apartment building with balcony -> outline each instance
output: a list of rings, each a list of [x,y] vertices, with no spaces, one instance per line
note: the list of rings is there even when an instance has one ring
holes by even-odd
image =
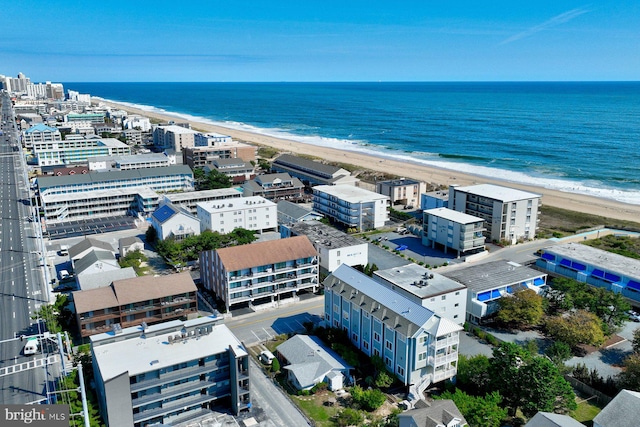
[[[34,142],[45,143],[53,142],[62,140],[61,134],[58,129],[39,123],[32,126],[28,129],[22,132],[22,143],[25,148],[32,148],[34,143]]]
[[[145,324],[136,327],[120,328],[91,337],[91,349],[96,391],[100,413],[108,427],[139,427],[153,425],[180,425],[208,414],[215,415],[212,411],[226,406],[234,415],[251,408],[248,352],[243,345],[218,317],[203,317],[183,322],[176,320],[150,326]]]
[[[459,333],[463,328],[455,322],[439,316],[432,311],[401,294],[346,265],[342,265],[325,279],[324,317],[329,326],[342,329],[348,334],[354,346],[368,355],[381,357],[389,371],[393,373],[408,389],[411,400],[419,400],[427,386],[455,377],[457,370],[459,343]]]
[[[483,219],[471,215],[445,208],[437,208],[423,211],[423,225],[422,244],[433,248],[442,247],[445,253],[449,250],[455,251],[458,257],[485,251],[485,238],[483,234],[485,230]]]
[[[175,125],[157,125],[153,131],[153,142],[155,146],[163,150],[170,150],[179,153],[186,148],[194,147],[195,142],[194,141],[195,136],[198,132],[195,131],[186,127]]]
[[[88,159],[98,156],[107,156],[130,155],[132,150],[128,145],[114,138],[88,138],[84,139],[66,139],[62,141],[32,141],[33,154],[38,166],[64,165],[71,164],[87,163]]]
[[[197,316],[197,288],[188,272],[157,277],[145,276],[114,281],[110,286],[90,290],[73,292],[72,296],[75,306],[77,323],[82,338],[109,331],[115,323],[124,328],[140,325],[144,322],[151,324],[170,320],[191,318]]]
[[[224,248],[213,251],[203,251],[200,255],[200,272],[203,285],[224,302],[227,311],[233,306],[244,304],[251,306],[265,304],[276,306],[281,303],[296,301],[300,292],[316,292],[319,285],[319,270],[316,250],[306,236],[299,236],[289,238]]]
[[[583,282],[595,287],[604,288],[615,293],[622,294],[631,303],[636,306],[640,303],[640,260],[635,259],[578,243],[566,243],[544,248],[536,264],[540,268],[552,273]]]
[[[271,173],[273,174],[258,175],[252,180],[248,181],[243,184],[243,194],[245,197],[254,196],[260,196],[275,202],[282,200],[302,201],[304,198],[304,186],[298,178],[292,177],[287,173]]]
[[[350,174],[351,173],[345,169],[304,158],[288,154],[282,154],[276,160],[272,162],[271,170],[276,173],[286,173],[301,180],[306,185],[312,186],[317,185],[335,185],[340,184],[355,185],[360,180]]]
[[[119,171],[160,167],[166,167],[176,165],[176,160],[175,155],[168,155],[160,153],[149,153],[147,154],[140,154],[117,156],[98,156],[88,159],[89,169],[92,171]]]
[[[221,189],[205,190],[174,193],[168,193],[164,195],[164,199],[186,210],[192,214],[197,216],[197,204],[201,203],[217,201],[229,199],[236,199],[242,197],[242,192],[234,188],[223,188]]]
[[[46,223],[56,223],[93,217],[120,216],[129,215],[147,217],[157,208],[161,197],[159,193],[193,190],[193,173],[186,165],[122,171],[98,172],[68,176],[38,177],[36,181],[37,193],[37,201]]]
[[[507,241],[513,243],[521,239],[528,240],[534,240],[538,223],[538,210],[541,205],[541,195],[511,188],[490,184],[481,184],[463,187],[450,185],[448,207],[456,211],[463,212],[484,219],[486,228],[485,236],[492,241]]]
[[[201,168],[208,165],[212,165],[213,161],[217,159],[234,158],[239,158],[246,162],[256,161],[256,147],[251,145],[234,141],[230,143],[218,143],[213,146],[197,146],[189,148],[185,148],[182,153],[183,155],[183,164],[187,164],[192,168]]]
[[[375,271],[372,276],[373,279],[396,292],[401,294],[435,313],[437,315],[463,325],[466,319],[467,288],[462,284],[415,263],[411,263],[403,266]]]
[[[477,324],[489,316],[497,312],[499,308],[498,300],[520,290],[530,289],[539,294],[546,288],[547,274],[512,261],[500,260],[471,266],[444,272],[443,275],[466,286],[467,290],[466,320]]]
[[[227,234],[238,228],[259,232],[272,231],[278,231],[277,212],[277,204],[259,196],[250,197],[234,198],[208,202],[202,202],[197,204],[197,217],[200,222],[200,227],[201,231],[207,230],[216,231],[222,234]]]
[[[313,209],[333,221],[343,225],[347,228],[355,228],[361,231],[369,230],[384,226],[389,219],[388,209],[389,197],[381,194],[350,185],[320,185],[313,188]]]
[[[421,194],[426,193],[426,184],[425,182],[412,179],[402,178],[384,181],[380,181],[376,183],[376,192],[388,196],[392,205],[400,205],[416,207],[419,206]]]

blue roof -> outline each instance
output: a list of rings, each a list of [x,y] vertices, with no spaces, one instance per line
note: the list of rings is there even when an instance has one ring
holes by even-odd
[[[162,224],[175,215],[178,211],[168,204],[165,204],[154,211],[152,215],[155,220]]]
[[[345,264],[341,264],[332,274],[333,276],[388,308],[398,315],[421,327],[423,325],[434,316],[433,312],[419,304],[392,290],[377,282],[368,276]]]
[[[25,133],[39,132],[43,132],[48,131],[54,132],[58,129],[51,127],[47,126],[41,123],[39,123],[35,125],[26,130]]]

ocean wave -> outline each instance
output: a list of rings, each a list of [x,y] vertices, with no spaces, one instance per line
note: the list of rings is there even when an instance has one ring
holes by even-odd
[[[279,128],[264,128],[237,121],[217,121],[205,117],[176,112],[171,112],[158,107],[94,97],[105,101],[120,104],[145,111],[157,113],[176,118],[197,122],[289,140],[311,145],[355,152],[454,171],[471,175],[555,190],[570,193],[581,194],[640,206],[640,191],[625,190],[611,187],[592,181],[580,181],[555,177],[551,178],[537,174],[546,168],[541,165],[535,175],[522,172],[485,166],[469,163],[464,161],[484,160],[488,159],[480,156],[403,151],[399,153],[397,148],[372,145],[366,140],[345,139],[312,135],[304,135],[294,134],[291,130]],[[553,173],[562,176],[562,170]]]

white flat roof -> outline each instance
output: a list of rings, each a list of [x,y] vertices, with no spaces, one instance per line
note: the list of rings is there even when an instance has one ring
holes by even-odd
[[[260,196],[248,196],[250,197],[233,198],[216,200],[212,201],[198,202],[197,205],[208,212],[218,212],[220,213],[232,211],[236,211],[240,209],[272,207],[277,207],[276,203],[268,200]]]
[[[464,289],[467,287],[462,284],[416,264],[412,263],[407,265],[374,272],[374,278],[376,276],[422,299],[444,294]]]
[[[181,126],[175,125],[170,125],[166,126],[158,126],[161,128],[167,131],[174,132],[172,133],[189,134],[195,134],[200,132],[198,132]]]
[[[481,184],[462,187],[454,187],[456,191],[460,191],[469,193],[488,198],[499,200],[506,202],[543,197],[539,194],[537,194],[512,188],[491,184]]]
[[[356,202],[389,199],[389,197],[375,192],[351,185],[343,184],[345,185],[320,185],[312,188],[313,190],[325,193],[346,201]]]
[[[41,195],[42,199],[46,203],[63,202],[72,200],[87,199],[110,199],[119,196],[131,195],[132,197],[137,194],[139,194],[145,198],[155,198],[159,197],[158,193],[148,187],[144,187],[129,187],[117,188],[106,190],[93,190],[81,192],[73,192],[62,194]],[[90,210],[90,206],[86,206],[87,211]]]
[[[217,198],[224,198],[225,196],[239,198],[243,193],[234,188],[223,188],[221,189],[206,190],[200,191],[195,191],[179,193],[169,193],[165,195],[166,198],[175,203],[185,201],[191,201],[203,199],[207,199],[212,197]]]
[[[456,211],[446,208],[435,208],[433,209],[425,210],[424,213],[429,214],[451,221],[461,224],[469,224],[484,221],[483,219],[478,217],[474,216],[461,212]]]
[[[183,323],[179,321],[172,321],[148,327],[146,333],[150,338],[142,338],[143,332],[140,326],[123,329],[122,336],[135,334],[140,336],[113,342],[93,345],[94,357],[99,366],[102,377],[105,382],[126,372],[131,376],[172,366],[179,363],[198,359],[211,355],[225,352],[229,346],[233,347],[237,355],[245,355],[246,351],[236,336],[223,324],[212,325],[212,331],[208,334],[178,340],[169,345],[168,337],[178,334]],[[92,342],[114,337],[113,331],[91,337]],[[187,327],[198,326],[186,321],[183,326]],[[166,328],[166,333],[151,333]],[[204,318],[207,322],[200,323],[208,323],[212,319]]]

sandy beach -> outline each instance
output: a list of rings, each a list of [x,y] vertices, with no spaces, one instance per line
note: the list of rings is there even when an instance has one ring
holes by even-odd
[[[542,195],[542,204],[622,220],[640,222],[640,205],[633,205],[590,196],[513,183],[507,181],[466,174],[450,170],[381,158],[370,155],[300,143],[300,142],[263,135],[194,121],[189,121],[193,129],[229,135],[235,140],[272,147],[282,152],[312,155],[330,162],[348,163],[364,168],[441,185],[470,185],[478,183],[490,183],[512,187]],[[99,100],[105,104],[136,114],[165,122],[172,120],[179,122],[185,122],[183,118],[151,112],[121,104]]]

